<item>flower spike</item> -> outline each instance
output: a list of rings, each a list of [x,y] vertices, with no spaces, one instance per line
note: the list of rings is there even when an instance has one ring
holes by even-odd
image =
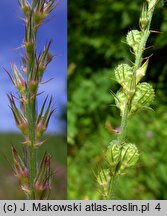
[[[115,79],[121,86],[121,87],[116,94],[110,91],[114,98],[116,106],[120,109],[121,121],[120,129],[116,140],[112,140],[107,147],[104,152],[105,157],[104,159],[104,163],[101,169],[98,173],[96,180],[102,190],[102,195],[104,199],[111,199],[113,191],[112,187],[115,182],[117,176],[125,174],[128,169],[136,164],[139,158],[139,154],[138,149],[136,145],[132,143],[127,143],[127,135],[128,121],[130,116],[143,109],[148,108],[153,101],[155,96],[154,90],[152,86],[148,83],[144,82],[140,82],[145,75],[147,70],[150,57],[143,57],[143,53],[146,49],[146,43],[150,34],[150,27],[154,9],[156,4],[158,3],[158,0],[147,0],[144,5],[142,11],[139,23],[140,30],[133,30],[129,31],[126,37],[126,41],[129,46],[133,49],[132,53],[135,60],[131,67],[130,65],[124,63],[117,66],[114,71],[115,75]]]

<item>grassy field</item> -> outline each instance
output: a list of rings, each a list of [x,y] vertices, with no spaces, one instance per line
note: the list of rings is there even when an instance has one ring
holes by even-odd
[[[20,153],[22,153],[22,149],[23,145],[22,146],[21,142],[24,141],[23,137],[18,134],[14,133],[8,133],[4,134],[0,134],[0,199],[25,199],[24,195],[20,188],[19,187],[17,178],[13,175],[13,172],[9,164],[8,160],[12,163],[11,145],[13,145],[17,148]],[[61,135],[47,135],[48,139],[45,144],[41,147],[40,152],[38,155],[38,157],[40,160],[45,151],[49,152],[51,154],[52,158],[52,168],[53,172],[52,187],[51,195],[50,195],[49,199],[66,199],[66,157],[67,153],[66,144],[66,137]]]

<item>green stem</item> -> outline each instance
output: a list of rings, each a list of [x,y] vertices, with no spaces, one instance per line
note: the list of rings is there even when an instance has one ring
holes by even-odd
[[[149,19],[147,27],[143,32],[143,34],[140,42],[135,56],[136,56],[135,61],[135,70],[137,70],[141,65],[143,60],[142,55],[146,45],[146,43],[150,34],[150,27],[153,14],[153,8],[152,11],[149,12]]]
[[[28,92],[28,98],[27,113],[27,117],[29,125],[29,139],[30,143],[29,148],[29,163],[30,181],[30,189],[31,193],[30,198],[31,200],[35,199],[34,181],[36,176],[36,165],[37,167],[36,160],[36,150],[34,146],[35,142],[35,127],[36,115],[36,111],[35,106],[36,106],[35,102],[36,100],[31,98],[32,95]]]
[[[108,200],[115,199],[114,195],[115,195],[117,188],[117,176],[112,176],[112,177],[109,184],[108,189],[109,187],[108,192],[108,197],[107,198]]]
[[[148,12],[149,14],[149,19],[147,27],[143,32],[143,34],[140,43],[139,43],[137,51],[135,56],[135,67],[134,72],[141,66],[143,59],[142,55],[146,45],[146,43],[150,34],[150,27],[153,14],[154,10],[154,8],[153,8]],[[119,138],[119,142],[121,143],[125,140],[127,132],[128,119],[129,109],[129,105],[132,99],[129,99],[130,101],[127,101],[124,112],[122,116],[121,123],[120,133]]]
[[[30,90],[31,74],[34,73],[35,65],[36,47],[36,31],[34,31],[34,26],[32,26],[32,30],[34,33],[34,35],[33,35],[35,46],[34,44],[34,49],[30,58],[32,59],[31,63],[29,63],[27,69],[28,67],[27,86],[27,98],[28,102],[27,107],[27,118],[29,126],[29,139],[30,143],[29,148],[29,163],[30,181],[30,197],[28,197],[32,200],[35,199],[34,181],[36,176],[37,168],[36,154],[37,154],[34,144],[35,144],[35,139],[36,133],[35,135],[36,116],[36,96],[35,94],[33,99]]]
[[[29,125],[29,139],[30,143],[29,148],[29,163],[30,181],[30,199],[35,199],[34,182],[34,180],[36,176],[36,149],[34,148],[35,138],[35,102],[31,102],[31,101],[30,97],[27,106],[27,118]]]

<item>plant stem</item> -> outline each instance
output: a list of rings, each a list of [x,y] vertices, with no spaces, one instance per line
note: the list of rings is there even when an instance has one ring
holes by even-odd
[[[143,34],[137,50],[135,57],[135,70],[137,70],[141,65],[143,60],[142,55],[146,45],[146,43],[150,34],[150,27],[153,14],[153,8],[152,11],[149,12],[149,19],[147,27],[143,32]]]
[[[35,137],[35,102],[31,102],[31,101],[30,97],[28,102],[27,109],[27,118],[29,125],[29,139],[30,143],[29,148],[29,163],[30,181],[30,199],[35,199],[34,182],[34,180],[36,176],[36,151],[34,147]]]
[[[29,163],[30,181],[30,200],[35,199],[34,181],[36,176],[37,167],[36,154],[36,150],[34,146],[35,142],[35,131],[36,113],[36,95],[32,95],[30,91],[30,87],[31,77],[34,71],[35,67],[36,46],[36,31],[34,31],[34,27],[35,26],[31,25],[31,31],[33,32],[32,37],[31,39],[34,41],[34,45],[31,56],[28,57],[31,58],[30,64],[29,62],[27,66],[28,71],[27,76],[27,101],[28,101],[26,109],[27,110],[26,115],[27,113],[27,117],[29,128],[29,142],[30,140],[29,149]]]
[[[134,73],[141,65],[143,60],[142,55],[146,45],[146,43],[150,34],[150,27],[153,14],[154,10],[154,6],[148,13],[149,13],[149,19],[148,24],[146,28],[143,32],[140,43],[139,43],[137,51],[135,57],[135,64]],[[121,143],[125,140],[127,132],[128,118],[129,111],[129,107],[130,101],[127,101],[124,112],[122,116],[121,123],[119,139],[120,143]]]
[[[124,172],[124,170],[126,166],[124,168],[124,161],[127,156],[128,158],[128,154],[129,149],[126,150],[126,152],[123,152],[123,149],[126,144],[126,140],[129,114],[133,105],[132,100],[135,95],[137,83],[135,78],[137,70],[141,67],[143,60],[143,53],[145,49],[148,38],[150,34],[150,27],[153,14],[155,6],[159,0],[155,1],[150,1],[147,1],[148,4],[146,8],[144,5],[140,20],[140,25],[141,23],[140,30],[142,31],[138,31],[135,32],[139,33],[139,38],[138,40],[138,36],[134,37],[133,32],[131,32],[132,36],[133,42],[127,40],[128,45],[132,47],[134,51],[135,57],[135,62],[132,68],[133,72],[130,81],[125,77],[124,72],[125,71],[122,72],[123,76],[123,82],[121,79],[121,73],[119,70],[120,74],[119,76],[120,80],[118,82],[122,85],[123,91],[121,88],[123,94],[125,97],[119,101],[122,102],[122,107],[119,107],[121,111],[121,116],[122,114],[121,121],[120,132],[118,137],[117,139],[119,144],[119,148],[118,149],[120,150],[119,154],[114,152],[114,142],[116,141],[113,141],[113,150],[111,147],[111,154],[115,153],[116,158],[114,166],[111,166],[111,169],[115,169],[114,172],[112,171],[112,175],[109,182],[108,183],[107,192],[106,192],[104,187],[104,194],[108,199],[112,199],[116,181],[117,181],[118,172],[119,170],[121,174],[121,168],[122,166]],[[136,153],[136,159],[134,160],[138,159],[138,153],[134,144],[132,144],[133,148],[129,150]],[[127,81],[127,85],[131,86],[130,90],[127,88],[124,89],[124,85],[121,84],[126,81]],[[132,156],[130,155],[130,156],[132,160]],[[128,78],[128,74],[127,72],[127,76]],[[117,145],[116,143],[116,147],[118,147]],[[112,162],[114,161],[112,158]],[[143,97],[143,95],[140,96]],[[123,111],[122,109],[123,106]]]

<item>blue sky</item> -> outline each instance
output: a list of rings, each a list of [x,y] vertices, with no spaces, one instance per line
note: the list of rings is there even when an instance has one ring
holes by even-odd
[[[40,28],[38,36],[38,50],[43,49],[44,44],[51,39],[54,41],[51,47],[51,52],[57,56],[53,60],[49,65],[47,70],[44,76],[44,81],[53,78],[53,80],[42,86],[41,84],[40,91],[45,91],[45,93],[38,97],[38,101],[39,107],[44,98],[47,94],[52,95],[54,99],[54,107],[56,108],[56,112],[52,117],[48,128],[48,132],[53,132],[62,133],[65,129],[65,123],[60,120],[62,111],[62,108],[66,106],[67,98],[66,94],[67,52],[67,0],[61,0],[59,5],[55,9],[52,13],[49,22]],[[24,35],[24,26],[22,21],[20,18],[22,14],[19,8],[17,0],[1,0],[0,3],[0,131],[17,131],[14,120],[9,107],[8,108],[9,103],[6,94],[10,92],[17,93],[12,84],[8,76],[1,67],[3,67],[10,71],[10,63],[16,63],[19,69],[21,65],[20,57],[23,52],[21,49],[16,49],[22,44]]]

